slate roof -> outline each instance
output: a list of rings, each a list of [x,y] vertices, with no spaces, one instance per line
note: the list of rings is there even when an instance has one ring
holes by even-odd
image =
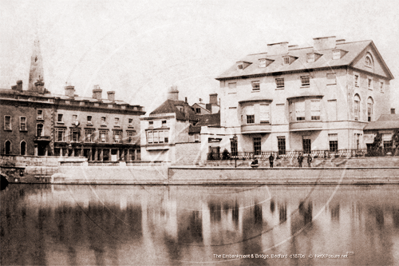
[[[245,76],[265,75],[269,73],[273,73],[295,71],[299,71],[307,69],[329,68],[332,67],[347,66],[351,65],[360,54],[370,45],[375,49],[382,63],[385,67],[388,73],[388,77],[393,78],[392,74],[389,70],[372,41],[368,40],[366,41],[362,41],[341,43],[337,43],[335,49],[328,49],[315,51],[313,47],[301,48],[290,48],[287,55],[297,58],[290,65],[283,64],[283,54],[276,55],[264,53],[250,54],[238,61],[245,61],[251,63],[250,65],[243,69],[238,69],[236,63],[215,79],[219,80]],[[320,53],[322,55],[314,62],[307,62],[307,53]],[[343,50],[344,54],[341,59],[333,60],[333,50]],[[259,67],[259,59],[268,59],[274,61],[266,67]]]
[[[364,130],[375,130],[394,129],[399,129],[399,114],[386,114],[380,116],[377,121],[373,121],[364,127]]]
[[[199,127],[204,126],[212,126],[219,127],[220,125],[220,113],[215,113],[217,114],[206,114],[199,116],[200,121],[195,125]]]
[[[168,99],[157,108],[149,114],[152,115],[160,114],[175,113],[176,115],[176,119],[179,120],[185,121],[189,120],[194,121],[198,119],[193,109],[186,102],[182,101],[177,101]],[[182,112],[178,110],[177,106],[183,106],[183,110]]]

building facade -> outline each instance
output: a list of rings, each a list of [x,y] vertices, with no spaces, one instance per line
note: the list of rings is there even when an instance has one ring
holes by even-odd
[[[268,45],[268,53],[251,54],[236,63],[217,78],[220,82],[221,114],[221,128],[219,134],[223,136],[219,146],[237,152],[251,152],[258,156],[265,151],[285,154],[290,151],[301,151],[305,153],[312,153],[316,151],[325,151],[336,152],[347,149],[365,149],[366,144],[363,138],[363,129],[369,122],[374,121],[382,114],[390,114],[390,90],[390,81],[393,77],[389,69],[372,41],[345,42],[334,37],[314,38],[314,46],[302,48],[291,46],[286,42]],[[233,135],[238,141],[232,142]]]
[[[106,100],[102,98],[102,91],[98,85],[93,88],[93,97],[80,97],[76,95],[74,86],[65,86],[65,95],[54,95],[44,88],[43,73],[39,42],[35,41],[31,63],[28,90],[23,90],[22,80],[10,89],[0,89],[0,96],[1,113],[0,122],[4,127],[0,135],[1,154],[5,155],[66,156],[84,156],[92,161],[140,160],[140,123],[139,116],[145,114],[144,107],[137,105],[131,105],[123,101],[115,100],[115,91],[108,91]]]

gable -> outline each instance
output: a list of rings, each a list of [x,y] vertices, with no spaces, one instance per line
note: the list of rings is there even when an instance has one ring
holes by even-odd
[[[352,63],[351,66],[357,69],[359,69],[373,74],[378,75],[387,79],[393,79],[393,76],[380,54],[373,43],[371,42],[356,58]],[[371,61],[371,66],[367,63]]]

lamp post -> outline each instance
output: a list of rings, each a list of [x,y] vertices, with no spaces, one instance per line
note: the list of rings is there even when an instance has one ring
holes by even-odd
[[[233,141],[235,148],[235,150],[233,156],[234,154],[235,165],[235,169],[237,166],[237,152],[238,146],[237,148],[238,138],[236,134],[235,133],[233,137]]]

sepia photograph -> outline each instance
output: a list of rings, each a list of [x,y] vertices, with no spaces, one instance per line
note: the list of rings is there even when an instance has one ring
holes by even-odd
[[[392,0],[247,0],[0,0],[0,265],[346,265],[399,265],[399,81],[399,52],[395,50],[399,39],[399,2]]]

